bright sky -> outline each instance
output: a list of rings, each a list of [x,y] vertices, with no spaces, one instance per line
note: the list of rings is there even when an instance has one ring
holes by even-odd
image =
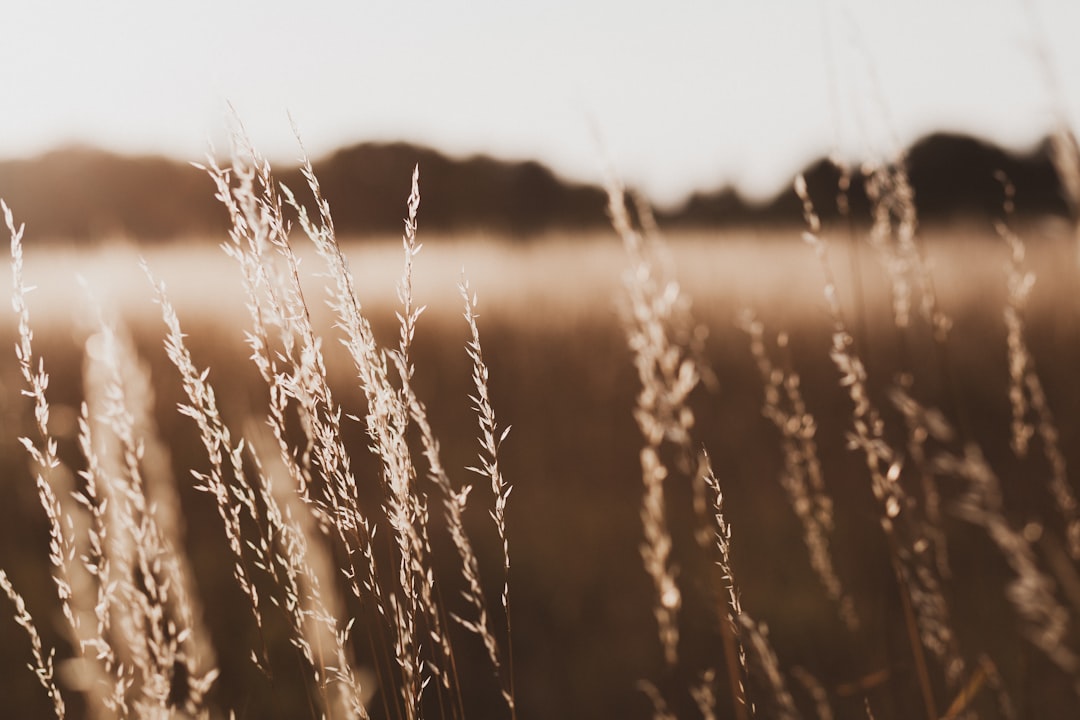
[[[293,114],[309,152],[316,157],[348,142],[401,139],[426,143],[456,154],[484,152],[511,158],[538,158],[569,179],[598,180],[604,166],[591,128],[595,126],[618,173],[662,203],[674,202],[692,190],[734,183],[758,197],[778,191],[805,162],[838,146],[848,152],[887,147],[890,136],[903,144],[936,129],[967,131],[1019,149],[1043,136],[1058,106],[1073,120],[1080,116],[1080,3],[1073,0],[692,0],[407,1],[188,0],[168,3],[142,0],[13,0],[4,4],[0,42],[0,157],[25,157],[71,142],[198,160],[210,141],[223,145],[226,101],[234,104],[258,147],[273,160],[291,161],[298,155],[287,115]]]

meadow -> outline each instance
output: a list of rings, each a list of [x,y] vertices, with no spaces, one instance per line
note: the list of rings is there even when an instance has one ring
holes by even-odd
[[[10,717],[47,717],[56,712],[55,686],[71,717],[499,717],[548,718],[794,717],[845,718],[1070,717],[1080,708],[1076,621],[1080,611],[1072,469],[1080,465],[1080,269],[1072,224],[1056,218],[1012,220],[1024,256],[981,217],[918,229],[916,261],[860,221],[818,227],[749,227],[668,235],[617,211],[612,233],[531,239],[425,236],[422,207],[401,238],[341,242],[359,305],[349,302],[325,214],[315,205],[306,232],[276,228],[272,201],[240,184],[232,258],[211,242],[36,249],[28,227],[22,266],[33,348],[10,313],[1,333],[9,353],[2,370],[0,566],[29,613],[2,604],[0,694]],[[31,615],[45,651],[36,661],[24,626]],[[43,508],[41,484],[54,489],[58,522]],[[162,299],[173,305],[182,331],[162,321]],[[74,577],[67,611],[55,579]],[[50,380],[34,397],[39,357]],[[56,465],[42,472],[33,449]],[[44,396],[51,414],[34,418]]]

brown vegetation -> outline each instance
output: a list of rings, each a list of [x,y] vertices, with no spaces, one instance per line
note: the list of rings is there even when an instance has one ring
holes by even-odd
[[[1080,350],[1074,240],[1063,224],[1000,224],[1004,242],[985,229],[921,232],[903,164],[872,169],[873,230],[820,223],[811,189],[798,185],[807,224],[804,240],[715,245],[690,236],[666,243],[645,207],[628,212],[618,186],[609,195],[611,216],[627,256],[609,238],[593,273],[567,268],[555,279],[529,248],[499,258],[527,266],[522,274],[498,264],[473,285],[460,281],[465,320],[452,322],[446,299],[426,313],[414,277],[423,261],[417,176],[406,207],[397,298],[364,304],[350,265],[372,250],[346,255],[312,167],[302,169],[312,200],[301,204],[241,138],[230,168],[207,167],[231,224],[225,246],[244,305],[190,321],[164,282],[149,280],[165,330],[149,327],[144,307],[128,308],[132,340],[119,316],[90,314],[88,333],[58,322],[35,335],[20,227],[6,214],[13,249],[16,359],[3,374],[5,428],[0,455],[8,481],[0,521],[0,585],[11,604],[0,683],[12,711],[28,716],[449,717],[1048,717],[1078,708],[1076,499],[1068,468],[1075,467],[1080,397],[1074,378]],[[567,245],[549,251],[571,263],[595,246]],[[627,267],[621,313],[614,312],[615,279]],[[287,206],[297,214],[299,232],[289,233]],[[504,295],[484,291],[511,276]]]

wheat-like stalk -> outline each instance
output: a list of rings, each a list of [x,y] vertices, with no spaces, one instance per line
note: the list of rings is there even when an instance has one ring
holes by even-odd
[[[85,534],[85,546],[81,558],[86,570],[96,581],[95,621],[91,630],[85,630],[80,642],[93,661],[83,663],[80,668],[82,674],[81,683],[87,688],[91,713],[99,712],[102,707],[109,716],[125,717],[130,713],[127,696],[134,682],[133,667],[122,663],[110,641],[112,622],[112,608],[113,564],[108,550],[110,515],[106,486],[108,482],[100,463],[92,428],[88,404],[83,402],[80,409],[79,428],[79,444],[88,466],[79,473],[83,480],[82,488],[74,494],[74,499],[85,508],[89,520]]]
[[[786,681],[780,669],[779,661],[771,644],[767,625],[753,620],[749,614],[741,612],[738,619],[751,652],[750,656],[755,659],[755,664],[769,689],[772,707],[770,716],[786,720],[799,720],[801,715],[796,707],[794,699],[787,687]]]
[[[199,654],[206,655],[212,645],[197,618],[188,571],[177,550],[180,540],[175,534],[175,520],[162,524],[158,519],[174,511],[160,488],[152,497],[145,478],[163,469],[145,464],[145,441],[140,433],[130,394],[148,385],[133,359],[134,351],[117,330],[102,322],[97,334],[88,341],[86,419],[82,431],[84,452],[89,459],[86,484],[95,491],[86,495],[87,505],[103,510],[92,545],[107,556],[106,577],[98,579],[107,589],[98,595],[98,641],[107,639],[101,631],[113,628],[122,645],[113,651],[123,665],[135,671],[135,677],[126,677],[118,666],[103,668],[116,676],[118,686],[132,680],[139,693],[132,706],[141,715],[164,713],[175,707],[195,714],[201,710],[205,693],[218,672],[200,667]],[[103,490],[100,507],[92,502],[99,490]]]
[[[367,717],[359,684],[346,654],[347,632],[339,629],[336,614],[328,610],[326,596],[311,558],[317,555],[309,541],[310,531],[297,516],[301,510],[289,503],[288,493],[304,496],[295,485],[280,491],[281,480],[276,481],[264,471],[257,457],[253,457],[256,479],[253,485],[246,480],[242,458],[245,442],[234,444],[217,408],[213,389],[195,368],[184,342],[176,314],[169,302],[162,283],[155,283],[168,333],[165,347],[181,375],[189,402],[180,411],[196,420],[211,463],[210,473],[198,476],[203,483],[199,488],[214,495],[234,559],[234,576],[250,601],[258,629],[263,627],[262,601],[251,575],[251,566],[260,568],[276,581],[275,593],[270,596],[271,602],[282,607],[291,629],[290,640],[311,667],[324,709],[333,717]],[[253,540],[243,539],[245,522],[256,528],[259,535]],[[285,474],[296,481],[300,475],[284,464]],[[265,669],[266,658],[253,654],[254,662]],[[254,559],[249,561],[245,548],[254,552]]]
[[[664,486],[671,473],[663,458],[665,446],[674,446],[679,454],[688,456],[694,416],[686,401],[700,379],[696,364],[683,346],[672,339],[675,317],[684,303],[678,283],[657,277],[657,265],[649,255],[645,237],[633,227],[625,202],[625,194],[619,183],[609,182],[608,187],[608,211],[613,227],[623,243],[630,265],[624,276],[624,288],[631,306],[624,327],[640,384],[634,416],[644,441],[640,454],[644,492],[641,515],[645,539],[641,551],[644,566],[653,583],[656,596],[654,607],[660,641],[668,664],[673,666],[677,661],[679,640],[678,617],[682,604],[682,595],[676,580],[677,570],[672,560],[672,539],[668,526]]]
[[[337,533],[348,554],[350,567],[346,574],[352,594],[363,601],[373,600],[380,613],[384,612],[373,552],[371,522],[356,504],[357,489],[350,458],[342,443],[341,413],[329,386],[321,345],[312,325],[299,280],[299,262],[290,245],[278,195],[274,192],[268,164],[246,145],[246,140],[239,134],[232,168],[226,171],[212,163],[206,167],[217,187],[217,198],[224,204],[232,220],[225,252],[239,263],[253,327],[246,335],[254,363],[267,388],[269,405],[267,421],[278,446],[280,461],[296,479],[299,492],[323,527]],[[306,439],[304,446],[294,451],[286,430],[294,406]],[[323,495],[311,489],[314,463],[325,485]]]
[[[837,287],[830,268],[826,245],[821,236],[821,225],[808,196],[805,180],[800,175],[795,182],[796,192],[802,201],[808,229],[803,233],[803,237],[813,250],[825,275],[824,294],[833,326],[831,358],[841,374],[840,386],[845,387],[853,405],[853,430],[848,436],[848,445],[863,452],[871,478],[871,486],[876,499],[884,506],[880,524],[891,533],[895,519],[907,504],[906,494],[899,483],[901,461],[884,436],[884,424],[869,395],[867,370],[854,347],[854,339],[848,330],[839,301]]]
[[[439,666],[421,662],[417,622],[425,616],[433,629],[439,627],[439,613],[431,590],[434,580],[427,565],[428,544],[426,540],[427,509],[423,497],[414,490],[415,471],[406,435],[409,425],[409,412],[391,381],[390,363],[376,342],[369,322],[362,312],[348,264],[335,236],[329,206],[321,194],[318,183],[309,163],[302,168],[318,207],[319,221],[312,220],[305,209],[286,191],[286,198],[298,212],[301,226],[326,264],[331,281],[328,303],[338,318],[338,325],[344,334],[343,343],[352,360],[368,404],[365,422],[372,446],[382,465],[385,490],[385,512],[393,532],[398,557],[397,592],[387,597],[393,628],[396,632],[394,649],[403,678],[401,693],[408,717],[415,717],[420,710],[426,667],[439,674]],[[433,631],[432,636],[443,642],[441,631]]]
[[[880,256],[892,289],[894,322],[899,329],[909,328],[913,311],[917,303],[917,312],[931,327],[937,342],[944,342],[952,322],[939,308],[931,274],[917,241],[918,224],[915,197],[906,169],[906,158],[901,154],[888,162],[872,163],[863,169],[867,191],[872,205],[873,221],[870,234],[870,242]]]
[[[494,505],[491,515],[502,547],[503,577],[501,596],[504,618],[506,623],[507,653],[506,682],[503,689],[503,695],[510,708],[512,715],[516,716],[513,677],[513,654],[511,630],[510,579],[510,565],[509,544],[506,527],[506,507],[512,488],[503,475],[499,465],[499,450],[510,431],[510,425],[503,429],[499,428],[490,396],[488,381],[490,372],[484,361],[477,322],[477,295],[471,291],[467,280],[463,278],[459,286],[459,291],[464,303],[464,314],[470,333],[470,338],[466,346],[467,353],[472,362],[472,378],[475,394],[470,396],[478,420],[480,452],[477,465],[467,469],[489,481],[494,498]]]
[[[825,296],[833,326],[831,358],[841,374],[841,385],[846,388],[853,407],[853,429],[848,434],[848,446],[862,454],[871,480],[871,489],[881,508],[879,520],[889,542],[894,570],[900,583],[905,612],[914,616],[908,628],[917,631],[919,640],[912,642],[924,703],[930,716],[936,716],[933,691],[921,647],[928,649],[941,661],[949,684],[956,684],[964,673],[964,661],[957,650],[947,602],[926,541],[922,522],[915,513],[915,502],[900,483],[904,459],[886,438],[884,421],[870,397],[867,372],[850,333],[838,299],[836,286],[829,264],[826,245],[821,236],[821,224],[808,195],[805,180],[799,175],[794,188],[803,203],[807,229],[802,236],[814,251],[825,277]]]
[[[1068,551],[1074,560],[1080,559],[1080,506],[1068,480],[1065,456],[1061,449],[1059,432],[1026,338],[1025,308],[1036,280],[1035,274],[1026,268],[1026,245],[1007,222],[1013,214],[1015,189],[1003,174],[999,174],[1005,193],[1005,221],[995,221],[995,229],[1011,250],[1006,268],[1008,293],[1004,316],[1007,333],[1007,349],[1009,372],[1009,397],[1012,414],[1012,443],[1014,452],[1020,457],[1027,455],[1031,439],[1037,434],[1041,442],[1042,453],[1051,471],[1047,481],[1051,496],[1064,521]]]
[[[78,647],[80,620],[73,599],[74,572],[76,564],[76,544],[71,516],[64,513],[56,488],[65,472],[58,455],[58,443],[48,430],[50,410],[46,392],[50,381],[42,358],[35,359],[32,343],[33,335],[26,297],[29,290],[23,281],[23,250],[22,241],[25,225],[16,226],[13,213],[4,201],[0,199],[0,206],[9,235],[12,261],[13,290],[12,303],[18,319],[18,340],[15,351],[24,386],[23,394],[33,400],[36,440],[26,436],[18,438],[36,466],[35,481],[39,499],[49,524],[49,560],[54,584],[73,643]],[[49,689],[58,718],[64,718],[66,707],[59,693]],[[22,619],[30,617],[23,610],[17,617],[24,626]],[[51,659],[46,677],[52,685]],[[47,666],[35,658],[38,671]]]
[[[22,277],[21,226],[16,232],[10,211],[4,204],[5,217],[12,234],[12,262],[20,341],[17,350],[20,368],[34,402],[36,427],[41,442],[22,441],[41,470],[37,475],[38,492],[50,524],[50,563],[75,653],[71,668],[75,680],[97,700],[91,711],[112,716],[168,716],[176,710],[203,715],[203,698],[217,673],[212,669],[199,670],[197,658],[211,647],[195,618],[189,580],[173,543],[157,522],[157,514],[170,511],[164,494],[157,505],[149,502],[143,477],[144,445],[128,402],[124,363],[115,332],[103,325],[95,351],[88,352],[89,400],[83,404],[79,422],[79,445],[87,460],[82,486],[71,494],[86,515],[64,509],[52,485],[66,475],[58,457],[58,443],[49,433],[48,376],[40,359],[33,370],[32,333]],[[65,707],[57,692],[53,708],[62,716]],[[52,670],[39,662],[39,671],[52,678]],[[85,531],[85,540],[76,532],[77,525]],[[83,616],[88,612],[94,620],[88,623]]]
[[[1006,591],[1006,595],[1024,624],[1025,636],[1059,668],[1071,678],[1075,692],[1080,696],[1080,658],[1067,642],[1070,626],[1070,613],[1057,601],[1055,584],[1051,578],[1040,570],[1031,539],[1042,529],[1032,524],[1018,531],[1004,517],[1000,483],[977,446],[967,444],[961,456],[943,454],[934,460],[939,471],[968,481],[967,490],[956,505],[956,512],[962,518],[983,528],[1002,553],[1015,574]]]
[[[329,387],[319,339],[314,330],[299,280],[299,261],[293,253],[268,163],[253,152],[239,133],[230,172],[210,163],[207,168],[233,221],[225,251],[240,264],[254,329],[247,334],[253,360],[269,391],[268,427],[277,449],[276,474],[292,478],[292,489],[305,507],[290,505],[287,494],[273,490],[285,481],[263,475],[258,494],[268,516],[264,545],[288,550],[269,554],[280,562],[266,566],[278,582],[282,605],[293,630],[291,640],[312,666],[316,683],[333,715],[366,716],[356,679],[345,654],[345,635],[337,627],[337,611],[328,610],[327,579],[319,583],[311,569],[318,542],[298,519],[310,515],[326,533],[336,534],[344,546],[349,566],[343,569],[351,594],[365,602],[371,601],[384,617],[386,613],[380,592],[370,523],[357,504],[356,480],[343,441],[340,413]],[[307,443],[295,453],[288,438],[288,416],[295,406]],[[313,469],[319,473],[318,489],[313,489]],[[329,684],[337,688],[335,696],[327,695]],[[327,657],[323,645],[337,649]],[[311,633],[323,640],[312,644]]]
[[[314,683],[320,694],[323,710],[331,718],[368,718],[363,691],[351,660],[351,648],[348,639],[352,621],[341,627],[342,609],[335,596],[333,562],[324,548],[309,504],[304,502],[295,484],[296,477],[281,463],[265,468],[259,460],[258,448],[273,448],[277,443],[262,439],[263,432],[253,429],[255,440],[247,446],[253,450],[253,461],[258,468],[260,501],[265,509],[267,524],[266,543],[274,549],[274,564],[270,569],[279,593],[270,600],[282,607],[291,629],[290,641],[300,652],[312,670]],[[264,456],[276,460],[273,450],[268,450]]]
[[[827,692],[817,677],[805,668],[799,666],[791,668],[791,674],[803,687],[814,703],[815,710],[818,720],[833,720],[834,712],[829,700]]]
[[[197,483],[196,489],[212,496],[223,525],[232,559],[233,577],[249,601],[257,629],[263,629],[262,602],[252,575],[252,562],[245,551],[246,546],[256,554],[255,565],[265,568],[272,567],[273,551],[266,543],[248,543],[244,538],[244,522],[260,523],[256,494],[245,477],[243,461],[244,442],[234,442],[218,407],[215,390],[208,380],[209,370],[199,371],[186,345],[178,316],[167,294],[164,283],[151,277],[166,329],[165,347],[168,357],[179,372],[187,401],[179,406],[179,412],[193,420],[198,427],[200,439],[210,464],[207,472],[191,471]],[[253,650],[252,659],[258,667],[268,672],[264,646],[262,653]]]
[[[26,633],[30,641],[33,662],[27,665],[50,698],[56,717],[60,720],[66,717],[66,705],[56,683],[55,650],[50,649],[46,651],[33,619],[26,607],[25,601],[12,584],[6,572],[0,568],[0,587],[15,607],[14,620]]]
[[[398,286],[398,297],[402,308],[397,314],[399,325],[399,347],[390,356],[396,367],[401,381],[401,396],[413,422],[419,431],[423,455],[428,465],[427,476],[442,496],[444,517],[454,546],[461,564],[461,573],[466,585],[461,594],[471,608],[472,618],[456,613],[450,614],[460,625],[480,638],[499,679],[502,696],[513,717],[516,712],[510,667],[504,667],[501,650],[495,636],[485,596],[481,586],[479,565],[464,526],[464,515],[472,486],[467,484],[456,490],[442,462],[439,443],[430,424],[426,407],[418,398],[412,384],[414,369],[409,355],[418,320],[426,307],[414,305],[412,268],[422,246],[417,241],[417,213],[419,205],[419,167],[413,173],[408,215],[402,239],[404,263]],[[497,522],[504,549],[504,577],[508,578],[508,558],[504,526]],[[454,668],[454,661],[448,641],[445,645],[447,667]],[[504,610],[508,609],[508,580],[504,585]],[[451,676],[447,672],[443,680],[448,684]],[[509,620],[506,633],[509,639]]]
[[[704,720],[716,720],[717,699],[716,694],[716,670],[711,668],[702,673],[697,684],[690,688],[690,694]]]
[[[932,549],[935,557],[936,572],[939,578],[946,579],[951,576],[946,535],[943,524],[943,515],[941,505],[941,494],[936,477],[930,466],[926,448],[929,439],[948,441],[953,438],[953,431],[939,410],[924,408],[911,398],[911,383],[905,381],[909,378],[905,376],[890,390],[889,397],[894,407],[903,415],[907,437],[906,448],[910,464],[919,475],[922,492],[922,519],[919,532]]]
[[[207,168],[217,188],[217,197],[226,207],[232,222],[225,251],[240,264],[253,329],[246,333],[253,360],[268,390],[267,424],[277,446],[277,466],[295,482],[296,492],[325,533],[336,534],[345,550],[348,566],[341,569],[351,594],[386,617],[375,559],[370,522],[356,503],[357,491],[349,457],[342,443],[341,414],[326,383],[326,371],[319,343],[313,331],[299,283],[297,260],[288,242],[279,199],[274,193],[268,165],[248,149],[245,137],[238,135],[232,170],[226,172],[212,162]],[[292,407],[296,406],[306,442],[302,449],[294,451],[287,428]],[[309,625],[290,613],[294,635],[301,635]],[[322,492],[313,489],[313,466],[319,470]],[[288,608],[298,610],[301,604],[295,600]],[[352,687],[351,682],[338,682],[340,688]],[[294,558],[293,567],[305,560]],[[289,530],[278,528],[278,537]],[[294,591],[291,597],[307,597]],[[271,459],[263,452],[263,463]]]
[[[906,156],[896,152],[889,161],[871,163],[863,168],[873,219],[869,240],[881,259],[893,293],[894,323],[900,334],[902,353],[908,354],[912,308],[917,299],[917,314],[931,331],[934,355],[943,381],[956,398],[952,380],[947,341],[953,322],[940,306],[929,262],[925,257],[918,236],[918,215],[914,191],[908,174]],[[907,460],[919,476],[923,499],[921,532],[934,551],[938,575],[943,578],[950,576],[945,534],[943,530],[939,491],[932,472],[928,469],[924,445],[928,430],[918,424],[922,417],[917,415],[904,415],[908,425]],[[894,379],[901,392],[910,393],[915,376],[906,368]],[[905,357],[905,363],[910,364],[913,358]]]
[[[750,715],[754,715],[754,706],[749,702],[747,688],[749,677],[749,670],[744,633],[752,631],[742,622],[743,612],[740,592],[736,582],[731,560],[731,527],[725,518],[723,493],[708,456],[703,453],[701,459],[703,467],[702,476],[712,495],[712,506],[716,549],[718,554],[716,562],[726,597],[722,620],[725,657],[730,682],[735,698],[735,716],[743,720],[749,707]]]
[[[677,716],[671,711],[667,703],[659,689],[651,682],[642,680],[637,683],[637,687],[649,700],[652,706],[653,710],[652,716],[653,720],[677,720]]]
[[[833,529],[833,502],[826,490],[817,450],[815,417],[807,410],[802,394],[799,375],[789,368],[777,367],[770,358],[764,341],[764,325],[748,311],[740,319],[740,326],[750,337],[750,348],[765,387],[763,413],[781,434],[784,469],[781,482],[790,503],[803,528],[804,543],[809,553],[810,563],[829,596],[837,605],[840,617],[850,631],[857,630],[859,623],[853,600],[844,589],[834,567],[830,547],[830,539]],[[782,333],[776,339],[781,351],[787,348],[787,335]]]
[[[418,473],[405,435],[413,422],[418,426],[430,476],[442,495],[452,538],[460,558],[475,619],[459,618],[467,629],[479,633],[503,682],[502,693],[513,715],[512,660],[504,670],[479,583],[479,571],[461,521],[469,489],[454,490],[438,458],[438,446],[423,407],[411,386],[413,371],[409,352],[422,309],[413,304],[411,271],[417,251],[416,218],[419,205],[418,173],[414,173],[403,242],[407,262],[399,286],[399,345],[395,351],[381,350],[360,307],[349,268],[335,237],[330,211],[308,160],[301,168],[317,206],[314,217],[284,185],[278,197],[268,163],[255,154],[240,131],[232,169],[223,170],[211,161],[206,165],[234,222],[226,251],[240,262],[255,329],[247,336],[257,368],[270,389],[270,425],[281,460],[324,530],[338,535],[351,562],[345,578],[356,598],[373,595],[380,612],[389,622],[401,681],[402,708],[407,717],[419,717],[428,674],[440,678],[442,687],[452,690],[453,654],[442,620],[444,613],[434,588],[426,496],[417,488]],[[328,303],[336,316],[368,406],[365,422],[373,451],[382,463],[385,516],[391,528],[399,569],[390,593],[382,594],[371,540],[375,532],[357,506],[357,487],[342,440],[341,415],[328,384],[326,367],[299,280],[299,261],[293,253],[281,209],[283,202],[297,213],[299,225],[324,261],[330,281]],[[505,514],[509,488],[498,468],[498,432],[487,388],[487,368],[482,361],[473,296],[467,318],[472,336],[467,349],[474,362],[474,403],[480,418],[482,456],[479,469],[492,483],[495,496],[493,515],[503,548],[503,605],[509,643],[509,561]],[[286,438],[285,421],[294,408],[308,439],[305,447],[295,454]],[[436,651],[434,658],[423,652],[422,624]],[[393,384],[390,371],[396,370],[400,385]],[[267,262],[274,255],[282,270]]]

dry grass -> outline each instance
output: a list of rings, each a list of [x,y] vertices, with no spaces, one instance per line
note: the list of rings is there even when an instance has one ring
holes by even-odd
[[[354,641],[364,636],[371,648],[386,713],[412,719],[434,711],[462,715],[461,689],[447,619],[452,616],[484,642],[502,680],[502,697],[514,715],[512,664],[502,665],[480,585],[478,564],[461,521],[470,488],[453,486],[438,460],[438,449],[423,407],[410,387],[413,371],[409,349],[422,308],[414,307],[411,285],[419,191],[415,176],[404,238],[406,264],[401,285],[400,342],[397,349],[380,348],[353,289],[354,282],[309,165],[307,176],[318,214],[313,220],[285,187],[283,200],[268,166],[238,134],[232,168],[206,167],[234,223],[225,250],[240,266],[252,328],[246,335],[252,358],[267,391],[265,420],[244,424],[250,438],[235,440],[223,416],[209,372],[197,367],[164,283],[150,275],[166,330],[165,350],[182,381],[185,399],[178,410],[195,422],[210,467],[192,471],[196,489],[211,496],[223,528],[236,584],[246,598],[261,643],[250,653],[254,668],[273,679],[268,634],[273,630],[272,605],[308,677],[299,679],[312,715],[367,718],[369,697],[355,669]],[[22,267],[22,231],[4,206],[12,243],[19,366],[28,396],[34,398],[37,438],[22,441],[37,468],[39,498],[50,524],[50,563],[71,642],[82,670],[74,681],[94,716],[211,716],[204,698],[218,671],[195,666],[198,646],[208,656],[211,644],[199,630],[178,536],[175,510],[161,490],[151,502],[144,476],[168,465],[145,455],[148,430],[132,382],[143,381],[118,333],[105,325],[88,342],[87,398],[80,421],[81,485],[72,488],[49,425],[48,374],[34,352]],[[367,437],[382,469],[372,478],[358,478],[344,441],[343,412],[331,389],[319,334],[314,328],[283,211],[287,203],[299,212],[299,224],[323,261],[330,279],[328,301],[367,403]],[[502,611],[509,646],[509,558],[505,516],[510,486],[499,469],[498,448],[502,441],[489,395],[476,313],[477,300],[463,283],[476,413],[480,424],[480,473],[495,492],[492,515],[503,549]],[[432,489],[443,495],[454,543],[469,584],[463,610],[446,605],[434,567],[428,501]],[[23,600],[5,575],[4,589],[16,606],[15,618],[30,634],[36,672],[62,718],[66,709],[54,679],[52,652],[45,652]],[[433,484],[429,487],[412,453],[408,433],[419,426]],[[381,508],[361,503],[363,481],[382,494]],[[375,543],[379,527],[393,539],[387,558]],[[338,596],[340,585],[351,595],[351,605]]]
[[[931,271],[918,240],[914,198],[902,159],[865,169],[873,211],[868,240],[886,274],[891,298],[891,324],[900,341],[899,367],[889,384],[891,398],[905,421],[906,446],[897,444],[871,389],[867,364],[842,303],[824,231],[801,176],[794,187],[803,204],[806,227],[803,236],[822,270],[825,304],[832,327],[829,355],[839,374],[839,386],[850,399],[850,424],[845,433],[848,449],[860,457],[874,498],[899,599],[901,625],[909,641],[913,688],[921,696],[923,716],[936,720],[944,696],[948,706],[944,718],[974,715],[978,689],[998,673],[985,654],[969,665],[954,626],[955,603],[945,592],[951,577],[938,483],[958,479],[969,487],[952,508],[954,515],[984,528],[1015,574],[1005,593],[1030,640],[1076,689],[1075,630],[1053,579],[1040,570],[1031,543],[1044,532],[1036,521],[1018,533],[1004,517],[999,484],[974,441],[968,440],[962,461],[952,452],[958,436],[937,409],[926,409],[911,397],[924,383],[914,366],[916,352],[923,353],[951,390],[949,335],[954,323],[940,303]],[[643,437],[642,472],[646,489],[642,506],[644,568],[655,586],[654,613],[668,666],[679,664],[681,609],[685,598],[677,577],[669,522],[672,469],[682,464],[682,484],[695,487],[685,457],[692,452],[695,418],[689,399],[703,373],[692,355],[693,341],[671,339],[689,324],[686,299],[676,282],[660,280],[650,216],[640,208],[641,232],[632,226],[619,186],[611,186],[609,212],[629,258],[628,290],[631,312],[625,324],[640,383],[636,416]],[[798,374],[774,370],[764,347],[762,326],[749,311],[741,320],[765,386],[765,412],[783,437],[785,471],[781,482],[802,525],[810,563],[840,611],[855,648],[866,639],[855,617],[855,602],[845,594],[825,544],[832,527],[832,501],[826,494],[814,439],[815,423],[801,396]],[[1037,425],[1050,475],[1048,491],[1064,522],[1064,542],[1071,548],[1075,528],[1075,501],[1059,444],[1059,433],[1026,344],[1023,314],[1034,277],[1024,269],[1024,245],[1004,221],[996,224],[1010,249],[1005,307],[1014,451],[1022,458]],[[732,564],[732,528],[724,518],[721,486],[706,463],[705,479],[716,495],[717,559],[728,600],[716,619],[728,669],[736,716],[754,715],[766,704],[768,717],[800,717],[764,624],[757,624],[743,608]],[[713,715],[714,689],[686,682],[679,692],[689,692],[705,717]],[[671,700],[650,684],[646,686],[656,717],[669,717]],[[997,711],[1011,715],[1013,704],[999,682]],[[812,679],[805,684],[817,707],[824,705]],[[1013,189],[1006,183],[1005,213],[1011,219]],[[1076,568],[1055,557],[1070,582]],[[675,464],[660,459],[667,443]],[[792,410],[780,408],[781,387]],[[758,689],[751,691],[752,668],[756,670]],[[866,312],[860,292],[855,312]],[[699,676],[716,678],[711,665]],[[943,449],[926,449],[931,439]]]
[[[275,185],[270,168],[238,133],[232,165],[206,167],[233,225],[218,261],[187,249],[150,252],[139,284],[109,283],[101,304],[124,312],[91,311],[74,334],[65,321],[86,290],[27,291],[22,230],[4,206],[12,246],[15,362],[2,380],[23,392],[5,411],[20,424],[21,457],[2,456],[16,497],[38,503],[20,527],[45,542],[36,550],[3,546],[1,584],[23,638],[7,644],[17,664],[27,658],[39,683],[18,712],[83,717],[599,717],[1035,717],[1073,713],[1080,703],[1074,467],[1080,414],[1072,363],[1080,349],[1071,238],[1053,224],[999,225],[1003,241],[962,227],[920,231],[902,163],[870,170],[878,209],[869,228],[841,234],[821,225],[806,194],[807,230],[762,238],[661,237],[645,207],[627,208],[620,188],[612,187],[610,211],[618,239],[563,239],[527,247],[434,239],[420,252],[420,180],[414,175],[400,243],[343,246],[309,166],[305,193]],[[29,255],[28,269],[52,260],[79,265],[91,288],[119,265],[138,266],[130,248],[93,255]],[[856,247],[836,236],[855,238],[881,262],[856,276],[838,271]],[[184,282],[193,262],[201,283]]]

